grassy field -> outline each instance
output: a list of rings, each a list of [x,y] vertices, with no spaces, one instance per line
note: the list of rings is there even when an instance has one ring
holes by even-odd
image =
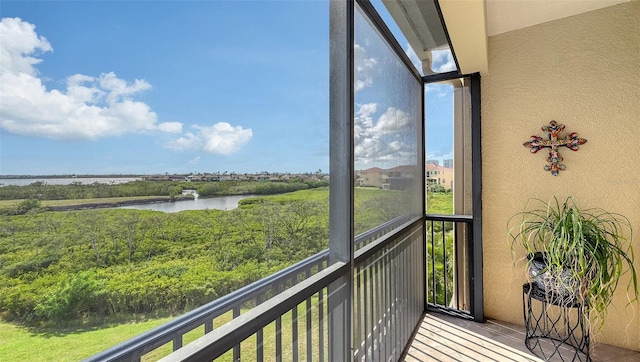
[[[453,193],[449,192],[447,193],[431,193],[427,194],[427,213],[432,214],[443,214],[448,215],[453,214]]]
[[[170,320],[172,318],[163,318],[159,319],[151,319],[135,323],[127,323],[109,327],[102,327],[98,329],[49,330],[45,329],[34,330],[1,321],[0,323],[0,361],[30,361],[34,362],[57,361],[78,361],[139,334],[149,330]]]
[[[64,330],[29,329],[0,321],[0,361],[24,361],[37,362],[60,361],[78,361],[93,355],[135,336],[170,321],[172,317],[149,319],[139,322],[132,322],[107,327]],[[292,340],[293,320],[291,311],[282,317],[281,329],[283,348],[283,360],[292,360]],[[305,302],[298,307],[298,347],[300,360],[306,360],[306,315]],[[275,360],[275,321],[264,328],[263,351],[265,360]],[[255,335],[242,342],[241,347],[242,360],[256,360],[256,339]],[[171,353],[172,347],[171,342],[142,357],[142,361],[155,361]],[[184,345],[188,344],[203,335],[203,328],[198,328],[184,335]],[[319,346],[318,326],[315,324],[309,328],[313,331],[312,344],[312,350],[317,353]],[[214,321],[214,325],[218,327],[231,320],[231,312],[219,317]],[[312,320],[317,322],[318,318],[317,300],[312,303]],[[224,362],[233,360],[232,352],[230,351],[216,360]],[[325,341],[328,340],[327,330],[325,326]]]

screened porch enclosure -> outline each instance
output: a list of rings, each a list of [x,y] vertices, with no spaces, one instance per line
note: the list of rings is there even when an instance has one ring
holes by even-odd
[[[346,1],[330,1],[330,224],[328,249],[268,277],[229,294],[146,333],[87,359],[91,361],[117,361],[157,359],[156,349],[169,344],[172,353],[162,357],[163,361],[239,360],[376,361],[396,361],[402,358],[425,313],[433,310],[476,321],[483,320],[479,212],[479,182],[467,182],[459,198],[467,200],[467,215],[431,215],[426,213],[425,156],[425,84],[434,81],[462,79],[467,93],[460,105],[460,122],[467,124],[469,141],[479,142],[478,129],[472,124],[479,121],[479,74],[463,77],[458,72],[422,77],[368,0]],[[356,170],[378,168],[386,170],[381,188],[386,191],[373,198],[361,199],[360,195],[367,190],[356,184]],[[479,168],[472,167],[471,159],[479,156],[470,144],[465,150],[468,174],[479,178]],[[441,33],[446,34],[436,2],[428,2],[433,11],[428,22],[439,24]],[[219,322],[226,315],[231,321]]]

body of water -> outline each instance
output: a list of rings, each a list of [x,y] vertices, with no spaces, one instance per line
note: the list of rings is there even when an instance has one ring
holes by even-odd
[[[111,184],[118,184],[141,180],[141,178],[135,178],[133,177],[129,178],[125,177],[107,178],[98,177],[94,178],[84,178],[78,177],[76,178],[9,178],[11,179],[0,178],[0,187],[12,185],[13,186],[25,186],[39,181],[43,182],[47,185],[68,185],[73,183],[90,184],[96,183]]]
[[[163,202],[117,207],[123,209],[132,209],[162,211],[168,213],[173,213],[188,210],[202,210],[206,209],[229,210],[237,208],[240,200],[250,197],[254,197],[257,195],[240,195],[222,196],[207,198],[199,198],[195,190],[185,190],[189,193],[194,194],[195,200],[188,200],[172,202]],[[97,177],[95,178],[84,178],[79,177],[75,178],[0,178],[0,187],[12,185],[15,186],[25,186],[39,181],[43,182],[47,185],[68,185],[73,183],[90,184],[96,183],[111,184],[118,184],[141,180],[141,178],[128,177],[106,178]]]
[[[188,210],[201,210],[206,209],[229,210],[237,208],[240,200],[250,197],[255,197],[255,195],[232,195],[230,196],[223,196],[208,198],[197,198],[193,200],[170,202],[162,202],[158,203],[134,205],[119,207],[121,209],[128,209],[149,210],[160,211],[168,213],[173,213]]]

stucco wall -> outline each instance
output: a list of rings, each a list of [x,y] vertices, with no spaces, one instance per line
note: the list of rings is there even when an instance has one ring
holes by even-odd
[[[485,312],[487,317],[522,324],[522,301],[521,286],[525,279],[521,267],[513,265],[507,238],[507,224],[509,216],[521,211],[529,198],[550,199],[553,195],[561,199],[571,195],[581,207],[599,207],[628,216],[635,232],[633,243],[636,251],[636,268],[640,271],[640,3],[635,1],[494,36],[489,38],[489,71],[482,79],[483,214]],[[539,128],[552,120],[565,124],[567,132],[577,132],[589,141],[576,152],[561,150],[567,169],[555,177],[543,170],[547,152],[532,154],[521,145],[532,135],[543,135]],[[634,303],[635,311],[627,307],[625,289],[620,287],[609,312],[603,333],[596,337],[598,341],[640,351],[640,303]]]

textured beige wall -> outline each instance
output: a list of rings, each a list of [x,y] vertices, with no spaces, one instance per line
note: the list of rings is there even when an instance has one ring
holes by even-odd
[[[628,216],[635,231],[636,268],[640,271],[640,4],[634,1],[494,36],[489,38],[489,73],[482,78],[483,220],[485,311],[487,317],[522,324],[522,303],[521,286],[525,279],[521,268],[513,265],[506,234],[509,216],[521,211],[528,198],[572,197],[580,206],[599,207]],[[577,132],[589,141],[576,152],[561,150],[567,169],[555,177],[544,170],[546,151],[534,155],[521,145],[532,135],[542,135],[540,127],[552,120],[565,124],[567,132]],[[624,288],[619,288],[609,312],[603,333],[597,336],[598,341],[640,351],[640,303],[634,303],[635,312],[627,306]]]

